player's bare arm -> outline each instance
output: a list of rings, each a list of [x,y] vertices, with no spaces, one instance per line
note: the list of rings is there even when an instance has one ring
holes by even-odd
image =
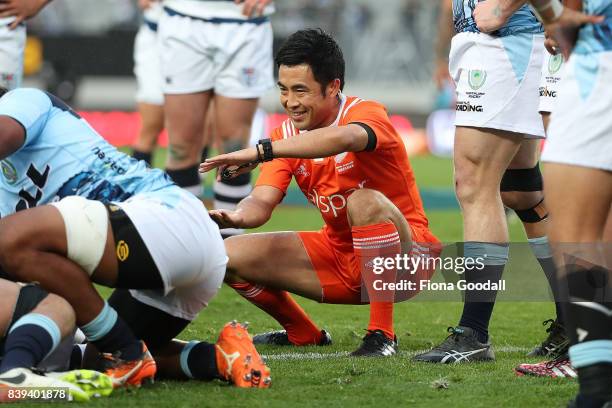
[[[433,78],[439,90],[443,87],[446,81],[450,81],[450,76],[448,68],[448,58],[451,39],[454,34],[452,16],[452,3],[445,0],[441,0],[438,21],[438,34],[436,42],[436,63]]]
[[[10,29],[14,29],[25,20],[35,16],[45,5],[52,0],[5,0],[0,3],[0,18],[7,17],[17,17],[10,25]]]
[[[587,15],[577,10],[580,8],[576,1],[568,1],[564,2],[565,6],[557,0],[530,0],[531,3],[545,26],[546,32],[551,41],[554,41],[567,60],[575,43],[578,29],[584,25],[589,24],[598,24],[604,22],[604,16],[599,16]]]
[[[325,128],[312,130],[297,137],[272,142],[272,153],[274,158],[303,158],[308,159],[332,156],[344,152],[362,151],[366,148],[368,141],[368,135],[365,129],[359,125],[349,124],[350,125]],[[232,175],[238,175],[250,170],[258,164],[259,159],[262,155],[262,148],[260,143],[259,145],[231,153],[216,156],[208,159],[200,165],[200,172],[207,172],[216,168],[224,168],[228,166],[238,166],[249,163],[254,163],[251,167],[242,169]]]
[[[526,0],[489,0],[478,3],[474,11],[474,15],[478,28],[481,32],[488,33],[497,30],[506,24],[511,15],[527,2]]]
[[[0,115],[0,160],[4,159],[18,150],[23,145],[25,138],[25,132],[23,127],[15,120],[7,116]]]
[[[283,197],[283,192],[276,187],[268,186],[257,186],[250,194],[238,204],[236,210],[228,210],[224,209],[210,210],[209,214],[214,221],[218,224],[220,228],[256,228],[266,223],[270,218],[273,210],[279,204]]]

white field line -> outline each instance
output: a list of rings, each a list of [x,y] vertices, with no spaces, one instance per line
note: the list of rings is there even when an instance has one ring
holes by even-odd
[[[313,360],[336,359],[348,357],[350,353],[346,351],[341,352],[326,353],[312,352],[301,353],[295,352],[287,353],[271,354],[261,355],[266,360]],[[531,350],[530,348],[511,346],[504,346],[502,347],[494,347],[493,350],[497,353],[504,353],[527,352]],[[397,354],[402,357],[410,357],[428,351],[428,349],[407,352],[409,351],[401,351]]]

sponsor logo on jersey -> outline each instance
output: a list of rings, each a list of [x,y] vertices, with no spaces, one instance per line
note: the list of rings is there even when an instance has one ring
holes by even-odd
[[[344,152],[335,156],[334,161],[335,159],[336,167],[338,173],[342,173],[354,167],[354,163],[355,162],[351,161],[347,163],[343,163],[344,159],[348,156],[348,152]]]
[[[456,104],[456,111],[467,112],[483,112],[483,106],[481,105],[474,105],[469,102],[458,101]]]
[[[124,240],[120,240],[117,244],[116,249],[116,254],[118,259],[123,262],[129,257],[129,247],[125,241]]]
[[[551,75],[552,75],[558,72],[563,64],[563,58],[561,54],[556,54],[558,55],[552,55],[549,57],[548,66],[548,70]]]
[[[310,174],[307,170],[305,165],[303,164],[302,164],[296,169],[295,174],[295,176],[299,176],[308,177],[310,176]]]
[[[473,90],[477,90],[483,86],[486,80],[487,74],[485,70],[480,70],[476,69],[478,70],[469,70],[468,73],[468,81],[469,85]]]
[[[549,90],[547,87],[540,87],[539,89],[540,97],[550,97],[555,98],[557,97],[557,93],[558,92]]]
[[[16,169],[13,164],[9,161],[5,159],[5,160],[0,161],[0,165],[2,172],[3,175],[5,179],[9,185],[13,185],[17,180],[17,173]]]
[[[468,91],[466,94],[468,97],[469,98],[474,99],[478,99],[485,95],[487,93],[481,92]]]
[[[342,152],[344,153],[337,154],[334,159],[337,164],[340,164],[345,159],[348,154],[348,152]]]
[[[363,188],[367,180],[363,180],[354,188],[349,189],[341,193],[333,194],[329,196],[320,195],[314,188],[308,195],[309,201],[315,205],[319,209],[322,214],[332,213],[335,219],[346,207],[347,203],[347,198],[355,191]]]

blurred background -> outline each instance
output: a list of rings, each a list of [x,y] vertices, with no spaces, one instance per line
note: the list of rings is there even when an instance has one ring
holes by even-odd
[[[344,51],[347,64],[347,93],[378,100],[385,104],[391,113],[407,115],[420,126],[424,123],[425,117],[434,107],[436,90],[431,78],[433,66],[438,1],[402,0],[275,0],[277,11],[272,19],[275,36],[275,49],[292,32],[305,27],[320,27],[334,35]],[[95,110],[134,110],[136,85],[132,74],[134,37],[141,21],[141,16],[135,0],[57,0],[45,7],[38,16],[28,22],[28,45],[26,53],[26,79],[24,84],[45,88],[70,102],[78,109]],[[277,94],[274,88],[262,101],[262,107],[268,112],[280,111]]]

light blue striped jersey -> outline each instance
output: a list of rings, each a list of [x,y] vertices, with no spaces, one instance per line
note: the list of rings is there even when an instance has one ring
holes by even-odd
[[[583,0],[583,11],[588,14],[605,16],[604,23],[595,25],[590,24],[581,28],[576,45],[574,49],[574,53],[581,54],[586,54],[607,51],[612,51],[612,0]]]
[[[25,130],[25,142],[17,151],[0,161],[2,173],[0,177],[0,217],[17,211],[56,201],[66,196],[77,195],[107,203],[111,201],[123,201],[135,194],[159,191],[175,185],[162,170],[149,168],[143,161],[138,161],[119,151],[107,142],[68,106],[55,96],[36,89],[20,88],[9,92],[0,98],[0,115],[9,116],[21,124]]]
[[[537,19],[534,13],[528,5],[524,5],[513,14],[505,25],[496,31],[489,34],[500,37],[522,33],[543,33],[543,26]],[[473,17],[474,10],[479,0],[453,0],[453,20],[456,32],[479,32],[475,21]]]

